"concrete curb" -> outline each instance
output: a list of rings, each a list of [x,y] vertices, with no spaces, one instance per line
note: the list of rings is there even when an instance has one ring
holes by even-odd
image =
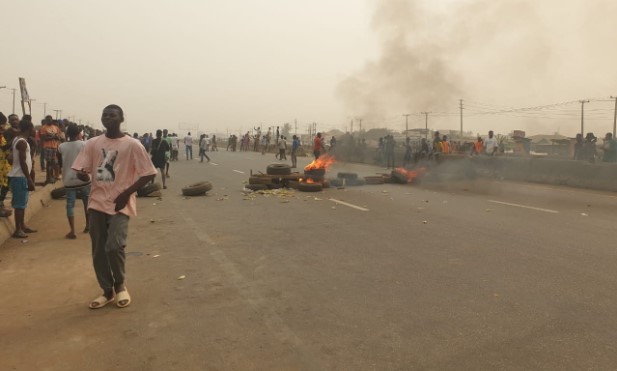
[[[45,186],[37,188],[34,192],[30,193],[29,199],[25,214],[25,219],[26,223],[37,213],[51,202],[51,191],[57,188],[61,188],[63,182],[59,181],[54,184],[49,184]],[[15,229],[14,224],[15,226],[14,215],[4,218],[0,218],[0,245],[10,239]],[[38,226],[31,226],[35,229],[38,229]]]

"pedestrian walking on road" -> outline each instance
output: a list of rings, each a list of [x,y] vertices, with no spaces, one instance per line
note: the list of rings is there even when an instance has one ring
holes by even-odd
[[[130,304],[131,299],[125,284],[125,251],[129,219],[136,215],[136,203],[135,192],[153,180],[158,173],[143,146],[122,132],[120,126],[124,119],[123,111],[118,105],[108,105],[103,111],[101,121],[106,130],[105,134],[89,140],[71,167],[78,172],[78,177],[85,181],[89,179],[88,174],[92,174],[92,188],[88,207],[89,213],[93,263],[98,283],[103,290],[103,294],[94,299],[88,306],[92,309],[98,309],[115,300],[118,307],[123,308]]]
[[[6,208],[4,202],[9,190],[9,180],[8,175],[11,169],[11,165],[9,161],[11,150],[10,142],[5,137],[5,131],[8,130],[7,117],[0,112],[0,217],[7,217],[12,215],[12,211]]]
[[[167,142],[169,148],[165,153],[165,162],[166,160],[165,169],[165,175],[168,179],[170,177],[169,172],[171,157],[171,152],[172,140],[170,136],[168,134],[168,130],[164,128],[163,133],[163,140]]]
[[[62,164],[63,170],[63,183],[66,190],[66,203],[67,219],[71,230],[64,236],[68,239],[76,239],[74,216],[74,208],[77,197],[77,192],[80,192],[85,216],[86,224],[83,233],[89,233],[89,226],[87,209],[90,190],[90,179],[86,180],[80,180],[77,176],[77,172],[71,168],[73,163],[85,145],[85,141],[79,140],[79,136],[82,130],[76,124],[72,123],[67,126],[67,136],[69,141],[61,144],[58,149],[59,160]]]
[[[156,138],[152,141],[151,160],[153,164],[156,169],[160,169],[163,189],[167,189],[166,184],[166,180],[167,176],[165,172],[166,170],[166,165],[168,162],[166,158],[166,154],[169,150],[169,145],[167,141],[162,137],[163,132],[160,129],[156,131]]]
[[[188,132],[187,137],[186,135],[184,139],[186,158],[188,160],[192,160],[193,159],[192,154],[192,147],[193,139],[190,132]]]
[[[207,150],[208,142],[205,134],[200,135],[199,148],[199,153],[201,160],[200,162],[203,162],[204,157],[206,158],[209,163],[210,159],[207,154]]]

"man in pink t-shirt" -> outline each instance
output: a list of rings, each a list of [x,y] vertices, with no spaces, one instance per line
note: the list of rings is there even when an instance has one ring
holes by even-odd
[[[124,283],[125,273],[125,250],[129,217],[136,215],[136,205],[135,192],[154,179],[157,172],[144,148],[140,143],[129,136],[125,136],[119,128],[124,119],[122,109],[116,105],[109,105],[103,111],[101,120],[107,133],[89,140],[72,165],[72,169],[77,170],[79,179],[86,180],[92,175],[92,184],[88,207],[93,263],[99,285],[103,290],[103,294],[92,301],[89,306],[92,309],[100,308],[117,298],[117,306],[121,308],[128,306],[131,300]]]

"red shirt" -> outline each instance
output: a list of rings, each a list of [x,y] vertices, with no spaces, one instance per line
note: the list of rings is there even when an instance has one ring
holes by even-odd
[[[322,149],[322,145],[321,138],[317,137],[315,137],[314,142],[314,151],[321,151]]]

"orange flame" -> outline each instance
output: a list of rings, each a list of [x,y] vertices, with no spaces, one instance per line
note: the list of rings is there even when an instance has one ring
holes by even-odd
[[[406,176],[407,178],[407,182],[411,184],[416,177],[424,175],[426,172],[426,168],[422,167],[417,170],[418,171],[408,170],[407,169],[400,167],[399,167],[394,170],[395,171]]]
[[[316,169],[326,169],[335,162],[335,158],[326,154],[324,154],[312,162],[307,165],[304,169],[306,171],[310,171]]]
[[[313,184],[314,182],[315,181],[311,178],[307,178],[306,181],[307,184]]]

